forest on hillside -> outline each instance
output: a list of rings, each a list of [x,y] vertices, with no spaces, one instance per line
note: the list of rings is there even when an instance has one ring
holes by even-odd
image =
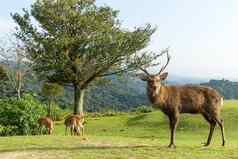
[[[215,89],[226,99],[238,99],[238,82],[234,82],[227,80],[224,79],[220,80],[215,80],[213,79],[206,83],[201,83],[201,85],[208,86],[209,86]]]
[[[107,77],[111,82],[101,85],[96,85],[86,91],[85,108],[88,112],[103,111],[113,110],[116,111],[129,111],[137,107],[144,105],[150,105],[149,101],[146,94],[146,83],[134,77],[127,76],[121,77],[111,76]],[[211,87],[215,89],[220,92],[222,96],[226,99],[238,99],[238,82],[234,82],[227,80],[221,79],[223,80],[211,80],[205,83],[201,83],[201,85]],[[47,101],[41,91],[42,83],[37,80],[34,76],[28,75],[24,80],[24,84],[22,90],[23,93],[31,93],[39,99],[43,101]],[[73,88],[68,86],[69,87],[65,87],[64,95],[55,98],[58,105],[62,108],[67,109],[73,107]],[[0,84],[0,94],[1,98],[15,96],[16,92],[15,90],[11,89],[10,82],[6,81]],[[172,84],[177,84],[176,79],[172,82],[168,81],[167,83]]]

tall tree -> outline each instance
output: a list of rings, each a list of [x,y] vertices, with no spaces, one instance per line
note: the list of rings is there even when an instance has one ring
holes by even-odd
[[[147,66],[160,55],[148,52],[143,49],[148,46],[151,36],[157,29],[148,24],[142,27],[138,27],[132,30],[123,28],[118,18],[118,11],[114,10],[108,6],[97,6],[94,0],[37,0],[31,7],[30,11],[25,10],[23,15],[16,13],[11,15],[18,25],[16,35],[25,45],[28,51],[29,58],[32,62],[32,67],[41,78],[46,78],[50,81],[57,82],[64,84],[71,84],[74,88],[74,114],[83,113],[83,106],[84,92],[90,85],[103,79],[103,77],[115,74],[119,74],[125,72],[131,72],[143,66]],[[32,23],[33,18],[37,23]],[[38,24],[38,26],[33,25]]]
[[[28,62],[26,58],[25,50],[24,46],[20,44],[19,40],[12,38],[9,37],[5,42],[1,42],[0,51],[0,56],[1,64],[5,66],[6,73],[8,78],[8,81],[11,87],[16,93],[18,99],[22,98],[21,97],[21,93],[24,82],[24,78],[30,71],[29,67],[27,67]]]
[[[63,95],[64,89],[62,86],[56,83],[51,83],[45,82],[47,83],[44,83],[42,87],[42,91],[43,95],[45,95],[48,99],[48,116],[53,118],[53,113],[52,108],[53,110],[52,106],[53,102],[57,96],[59,96]]]

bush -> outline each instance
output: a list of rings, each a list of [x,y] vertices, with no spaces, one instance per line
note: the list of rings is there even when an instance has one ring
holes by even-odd
[[[138,107],[132,110],[132,112],[143,113],[149,113],[153,111],[153,108],[149,106],[141,106],[139,107]]]
[[[9,136],[18,135],[16,134],[17,130],[17,127],[15,126],[9,126],[11,125],[4,126],[0,125],[0,135],[3,136]]]
[[[53,114],[52,112],[53,116],[53,120],[56,121],[60,121],[64,120],[66,116],[70,114],[70,111],[61,109],[58,105],[54,104],[53,107]]]
[[[16,98],[12,98],[0,99],[0,134],[1,136],[14,135],[33,135],[38,133],[38,126],[37,121],[41,116],[45,116],[46,112],[43,105],[37,100],[32,97],[31,95],[27,94],[28,95],[24,95],[22,99],[18,100]]]

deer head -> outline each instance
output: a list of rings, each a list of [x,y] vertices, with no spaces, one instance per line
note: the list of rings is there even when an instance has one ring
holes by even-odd
[[[149,73],[146,69],[142,68],[140,68],[144,73],[139,75],[141,80],[146,81],[147,81],[148,85],[153,88],[160,87],[161,85],[161,81],[165,80],[167,78],[168,74],[168,72],[164,72],[164,71],[168,65],[171,57],[170,56],[168,52],[168,50],[166,53],[167,57],[167,61],[165,65],[163,66],[162,67],[158,73],[157,74],[153,74],[153,75]]]

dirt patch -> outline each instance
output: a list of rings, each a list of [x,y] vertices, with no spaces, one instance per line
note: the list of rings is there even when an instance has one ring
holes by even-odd
[[[69,155],[68,157],[65,153],[63,154],[62,152],[56,153],[58,152],[53,153],[41,152],[34,151],[30,152],[10,152],[0,153],[0,159],[70,159]]]
[[[26,157],[30,158],[30,156],[33,157],[30,153],[18,152],[4,152],[6,153],[1,153],[0,156],[1,159],[17,159],[26,158]]]

